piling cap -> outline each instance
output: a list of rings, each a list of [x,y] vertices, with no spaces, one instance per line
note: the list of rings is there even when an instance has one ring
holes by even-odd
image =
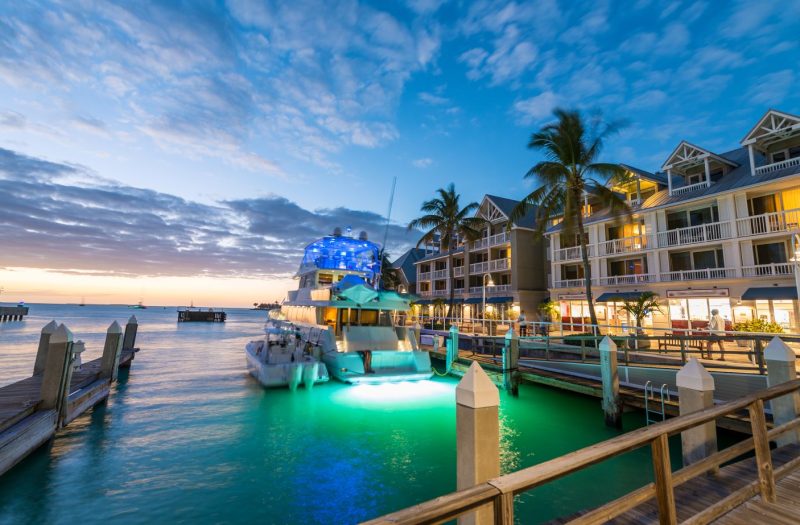
[[[50,343],[54,344],[70,342],[73,340],[73,334],[64,324],[60,324],[52,335],[50,339]]]
[[[615,342],[609,336],[605,336],[599,343],[599,351],[613,352],[617,352],[617,346]]]
[[[456,388],[456,403],[471,408],[477,408],[494,407],[499,406],[499,394],[498,390],[486,373],[477,362],[473,361],[467,372],[458,384]]]
[[[128,323],[129,324],[138,324],[138,321],[135,315],[133,315],[129,318]]]
[[[42,328],[41,333],[44,334],[53,334],[56,330],[58,326],[58,322],[57,324],[55,320],[52,320]]]
[[[764,352],[764,357],[766,361],[795,362],[796,358],[795,352],[782,340],[776,335],[767,345]]]
[[[450,328],[449,330],[451,334],[454,333],[458,334],[458,329],[457,325],[453,324]]]
[[[711,375],[696,358],[692,357],[678,372],[676,376],[676,385],[680,388],[686,388],[697,391],[712,391],[715,390],[714,379]]]
[[[112,323],[107,330],[107,334],[122,334],[122,330],[120,326],[116,320],[112,322]]]

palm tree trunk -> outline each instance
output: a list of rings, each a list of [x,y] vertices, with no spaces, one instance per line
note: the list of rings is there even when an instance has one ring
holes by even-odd
[[[592,325],[592,331],[595,336],[599,334],[597,318],[593,302],[593,298],[591,286],[591,267],[588,255],[588,248],[586,239],[584,233],[584,229],[582,213],[582,207],[579,206],[579,210],[577,216],[577,228],[579,236],[579,240],[581,251],[582,262],[584,270],[584,276],[586,296],[588,304],[590,316],[590,322]]]

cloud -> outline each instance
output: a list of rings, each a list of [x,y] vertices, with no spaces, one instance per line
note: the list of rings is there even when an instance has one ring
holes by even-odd
[[[419,100],[427,104],[436,106],[447,105],[451,102],[448,98],[444,97],[431,93],[426,92],[422,92],[418,94]]]
[[[780,104],[785,98],[789,91],[795,85],[795,75],[793,71],[788,69],[764,75],[750,89],[746,97],[749,103],[753,103],[768,106]]]
[[[515,102],[512,109],[517,113],[519,122],[523,124],[528,125],[535,123],[551,115],[553,110],[559,104],[559,97],[551,91],[547,91],[535,96]]]
[[[386,219],[376,213],[340,207],[308,210],[278,195],[205,204],[190,201],[173,195],[111,183],[84,185],[64,183],[85,171],[82,167],[47,161],[0,148],[0,227],[3,232],[3,266],[24,267],[118,275],[177,276],[207,275],[212,276],[264,278],[289,275],[296,270],[304,246],[338,226],[351,226],[354,231],[366,230],[374,240],[381,241],[386,227]],[[392,224],[389,230],[389,250],[398,254],[417,240],[402,225]]]
[[[434,163],[433,159],[429,158],[420,158],[412,161],[412,165],[417,168],[422,169],[424,169],[430,167]]]
[[[658,106],[664,103],[668,98],[667,94],[663,91],[655,89],[641,93],[629,101],[626,107],[631,110],[636,110],[650,108]]]

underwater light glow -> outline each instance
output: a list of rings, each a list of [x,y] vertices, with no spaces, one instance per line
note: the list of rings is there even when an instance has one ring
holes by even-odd
[[[405,403],[411,403],[418,404],[422,401],[431,401],[438,402],[445,398],[454,400],[455,383],[426,380],[419,381],[409,381],[354,385],[336,392],[336,400],[345,403],[393,406]]]

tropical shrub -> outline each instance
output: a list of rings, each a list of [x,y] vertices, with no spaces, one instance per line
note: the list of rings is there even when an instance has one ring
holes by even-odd
[[[778,323],[766,321],[762,319],[753,319],[753,320],[737,323],[733,327],[734,331],[743,332],[777,333],[775,334],[783,333],[783,328]]]

